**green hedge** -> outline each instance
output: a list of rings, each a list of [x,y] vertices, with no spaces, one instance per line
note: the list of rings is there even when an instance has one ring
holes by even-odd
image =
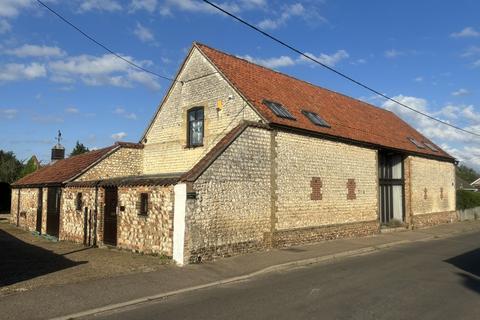
[[[457,209],[466,209],[480,206],[480,192],[476,192],[464,190],[457,190]]]

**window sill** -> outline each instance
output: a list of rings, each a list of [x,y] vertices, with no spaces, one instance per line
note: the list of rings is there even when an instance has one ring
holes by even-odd
[[[198,145],[187,145],[183,148],[186,149],[192,149],[204,147],[204,145],[202,144]]]
[[[148,214],[138,214],[136,215],[140,218],[144,218],[145,220],[148,216]]]

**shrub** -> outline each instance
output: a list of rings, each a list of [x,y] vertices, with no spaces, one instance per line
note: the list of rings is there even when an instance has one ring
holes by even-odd
[[[465,190],[457,190],[457,209],[461,210],[470,208],[479,207],[480,205],[480,192],[476,192]]]

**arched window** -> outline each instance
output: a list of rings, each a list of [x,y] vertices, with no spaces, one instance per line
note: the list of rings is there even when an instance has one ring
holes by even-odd
[[[187,115],[188,123],[188,131],[187,138],[189,147],[195,147],[203,145],[204,127],[204,111],[203,107],[196,107],[189,110]]]

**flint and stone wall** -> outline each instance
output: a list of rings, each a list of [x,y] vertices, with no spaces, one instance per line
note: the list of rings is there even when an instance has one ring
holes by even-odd
[[[455,167],[453,163],[446,162],[423,158],[419,157],[409,156],[406,161],[408,168],[406,172],[406,182],[409,201],[407,214],[413,227],[421,227],[452,222],[458,220],[456,212],[455,173]]]
[[[60,223],[61,227],[60,240],[67,240],[79,243],[82,243],[90,237],[90,243],[93,243],[95,206],[95,188],[76,188],[68,187],[63,189],[62,196],[62,204],[63,204],[60,216]],[[77,210],[76,205],[76,198],[78,193],[82,193],[82,206],[80,210]]]
[[[366,235],[375,233],[379,231],[378,212],[378,181],[377,152],[373,150],[317,138],[284,132],[278,132],[275,141],[275,151],[276,157],[274,162],[276,187],[275,195],[276,201],[276,245],[282,245],[309,242],[317,240]]]
[[[150,174],[180,172],[186,172],[208,152],[227,133],[243,120],[259,121],[259,117],[244,101],[197,49],[194,49],[186,61],[183,68],[178,77],[184,83],[178,82],[174,83],[146,135],[144,154],[144,174]],[[203,147],[187,148],[187,113],[188,109],[199,106],[204,107],[204,143]],[[217,110],[217,100],[223,101],[223,110]]]
[[[124,211],[120,211],[117,222],[118,223],[117,234],[117,246],[121,248],[138,252],[153,254],[159,254],[171,257],[173,248],[172,240],[173,234],[173,186],[141,186],[139,187],[122,187],[118,189],[119,195],[119,206],[124,207]],[[140,211],[140,193],[148,193],[148,214],[145,216],[139,215]]]
[[[219,256],[226,256],[264,248],[269,240],[271,207],[271,184],[270,177],[271,171],[270,132],[266,130],[257,128],[247,128],[214,162],[193,184],[193,189],[196,193],[196,199],[187,199],[186,234],[185,246],[187,254],[192,262]]]
[[[42,233],[46,233],[46,219],[47,197],[47,188],[40,189],[38,188],[22,188],[18,189],[12,189],[11,210],[10,222],[16,225],[18,220],[19,227],[31,231],[36,231],[37,210],[39,191],[43,193],[42,218]],[[20,204],[18,201],[19,189],[20,191]]]
[[[197,199],[187,199],[186,236],[186,251],[191,262],[256,250],[267,247],[297,244],[346,237],[369,235],[379,231],[378,211],[377,154],[374,150],[299,135],[256,128],[247,128],[213,163],[192,185]]]

